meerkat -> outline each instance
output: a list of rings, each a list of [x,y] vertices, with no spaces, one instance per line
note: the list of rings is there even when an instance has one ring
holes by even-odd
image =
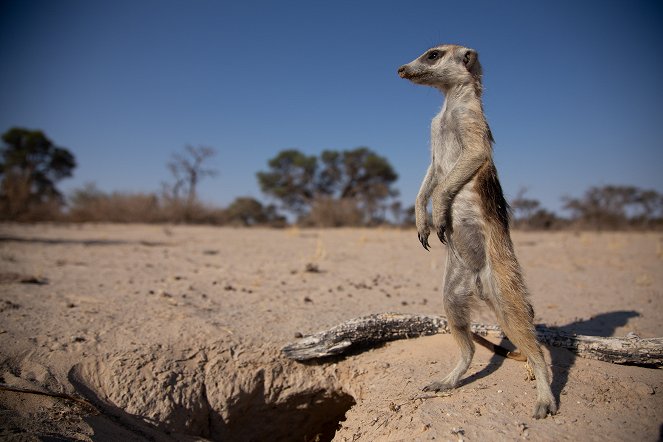
[[[443,298],[445,310],[452,334],[461,351],[460,361],[445,378],[424,387],[424,391],[440,391],[455,388],[469,367],[475,350],[470,329],[470,317],[473,300],[484,300],[494,312],[503,331],[527,359],[534,372],[538,394],[534,414],[537,419],[557,412],[557,406],[551,390],[547,366],[533,326],[534,313],[510,237],[508,209],[492,157],[493,138],[483,111],[482,96],[482,70],[476,50],[456,45],[441,45],[430,49],[413,61],[398,68],[398,75],[415,83],[440,89],[444,96],[444,103],[440,112],[433,118],[431,126],[431,161],[416,199],[415,216],[419,241],[426,250],[430,249],[428,238],[432,227],[441,241],[448,249]],[[432,198],[432,226],[428,222],[427,204]]]

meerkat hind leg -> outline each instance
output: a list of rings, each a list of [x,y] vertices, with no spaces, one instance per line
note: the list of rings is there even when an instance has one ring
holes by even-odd
[[[532,319],[532,310],[524,299],[513,298],[505,301],[512,304],[509,309],[512,312],[520,312],[520,314],[512,314],[507,320],[503,314],[497,314],[498,321],[508,338],[521,352],[525,356],[534,374],[537,388],[537,401],[533,415],[537,419],[545,418],[549,412],[554,415],[557,411],[557,405],[551,390],[548,371],[541,347],[537,340]]]
[[[438,392],[452,389],[458,386],[461,377],[465,374],[471,363],[475,349],[471,336],[469,325],[464,327],[450,326],[451,332],[461,351],[460,359],[452,371],[440,381],[436,381],[432,382],[423,388],[423,391],[434,391]]]
[[[432,383],[423,388],[424,391],[442,391],[455,388],[469,367],[474,356],[475,348],[470,329],[471,299],[475,288],[476,273],[461,267],[452,256],[449,255],[444,290],[444,306],[451,333],[460,350],[460,358],[453,370],[444,379]]]

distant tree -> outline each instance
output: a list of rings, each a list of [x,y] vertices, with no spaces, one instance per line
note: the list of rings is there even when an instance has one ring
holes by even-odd
[[[285,218],[277,213],[275,206],[271,205],[265,206],[256,199],[249,197],[238,197],[225,209],[225,213],[227,222],[237,224],[241,224],[245,226],[262,225],[285,225]]]
[[[389,207],[393,220],[394,225],[401,225],[405,214],[403,210],[402,203],[398,200],[394,200]]]
[[[513,214],[514,227],[519,228],[542,230],[561,227],[564,221],[554,213],[543,208],[538,200],[525,197],[526,188],[521,188],[514,199],[509,203]]]
[[[340,157],[340,167],[341,173],[338,177],[339,199],[350,199],[356,201],[367,217],[367,222],[378,222],[384,218],[382,203],[389,198],[397,196],[398,192],[392,187],[398,176],[386,158],[380,156],[365,146],[351,150],[343,151]]]
[[[315,206],[319,209],[315,219],[320,219],[319,213],[329,213],[333,210],[343,210],[335,222],[340,222],[344,219],[353,220],[357,210],[363,213],[364,222],[376,222],[384,218],[385,202],[388,198],[396,196],[397,192],[392,186],[398,176],[387,160],[366,147],[360,147],[353,150],[339,151],[326,150],[322,152],[319,159],[314,156],[308,156],[294,149],[282,151],[268,162],[269,171],[257,173],[257,177],[262,191],[267,194],[280,200],[284,208],[301,217],[309,213],[315,201],[322,200]],[[335,200],[344,202],[336,205]]]
[[[521,188],[518,192],[515,198],[511,200],[510,204],[513,214],[514,220],[518,223],[525,222],[530,219],[532,215],[540,206],[540,202],[534,199],[526,198],[525,195],[527,188]]]
[[[188,203],[193,203],[197,196],[196,192],[199,181],[206,176],[215,176],[218,172],[213,169],[204,168],[203,163],[216,154],[212,147],[202,146],[197,147],[186,145],[183,154],[177,153],[173,154],[171,160],[166,164],[174,177],[173,193],[176,197],[180,197],[180,191],[186,194],[186,199]]]
[[[416,206],[413,205],[409,206],[403,210],[404,217],[401,224],[404,226],[415,226],[415,207]]]
[[[646,229],[658,226],[663,226],[663,195],[651,189],[638,189],[638,193],[634,196],[630,206],[630,221],[633,226]]]
[[[564,208],[570,212],[572,218],[575,222],[584,226],[600,229],[605,228],[620,228],[630,225],[636,225],[640,227],[648,227],[655,221],[659,221],[663,215],[663,196],[653,190],[644,190],[634,186],[614,185],[592,186],[580,198],[563,197]]]
[[[311,204],[316,193],[319,188],[319,184],[316,178],[317,160],[316,156],[308,156],[294,149],[283,150],[275,157],[268,162],[269,170],[265,172],[258,172],[257,176],[260,188],[264,193],[282,201],[283,208],[299,216],[303,215]]]
[[[171,160],[166,164],[173,177],[173,182],[164,184],[163,187],[163,195],[166,200],[171,206],[175,206],[175,212],[182,212],[184,218],[183,221],[190,221],[192,212],[197,204],[197,187],[199,183],[204,177],[215,176],[217,173],[216,169],[206,168],[205,164],[208,159],[215,155],[215,151],[212,147],[202,146],[197,147],[186,145],[183,153],[176,153],[172,155]],[[181,210],[176,208],[181,207]]]
[[[59,206],[64,202],[61,192],[55,187],[58,181],[71,176],[76,164],[73,154],[67,148],[56,146],[41,130],[31,130],[15,127],[4,133],[2,139],[4,143],[0,150],[0,204],[5,218],[12,219],[19,219],[38,206],[49,205]]]

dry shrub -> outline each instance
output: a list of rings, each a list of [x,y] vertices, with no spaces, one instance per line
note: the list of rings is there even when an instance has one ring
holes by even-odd
[[[181,198],[172,198],[165,194],[161,196],[151,193],[123,193],[119,192],[107,193],[101,191],[93,184],[89,184],[75,191],[70,199],[70,209],[64,219],[73,222],[106,222],[129,223],[178,223],[224,225],[228,224],[241,225],[266,225],[281,226],[285,224],[285,219],[276,213],[275,207],[271,206],[264,207],[260,202],[251,198],[238,198],[226,209],[207,205],[196,201],[190,202]]]
[[[62,211],[61,213],[62,203],[58,200],[52,200],[30,205],[26,210],[13,218],[14,221],[31,223],[32,222],[45,222],[60,221],[62,218]]]
[[[114,192],[109,195],[98,190],[93,186],[89,185],[84,188],[76,191],[72,197],[71,206],[67,217],[70,221],[81,222],[151,223],[164,221],[164,215],[159,203],[159,199],[155,194]]]
[[[310,213],[300,220],[301,224],[306,226],[327,227],[360,226],[364,224],[364,212],[357,206],[357,202],[353,199],[344,199],[318,198],[313,202]]]

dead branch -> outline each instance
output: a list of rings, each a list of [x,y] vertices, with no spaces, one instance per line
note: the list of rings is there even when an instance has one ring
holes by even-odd
[[[286,357],[299,361],[303,361],[342,355],[353,350],[373,347],[385,342],[401,339],[406,339],[429,335],[450,333],[447,321],[444,317],[435,315],[416,315],[393,313],[380,313],[352,319],[329,329],[302,338],[296,342],[286,345],[282,350]],[[577,335],[537,324],[536,329],[539,341],[545,345],[566,348],[581,357],[620,364],[636,365],[659,368],[663,367],[663,338],[641,338],[632,334],[625,337],[604,337]],[[480,342],[479,336],[505,337],[498,325],[472,323],[472,332],[476,334],[475,341]],[[493,350],[499,354],[504,348]]]

